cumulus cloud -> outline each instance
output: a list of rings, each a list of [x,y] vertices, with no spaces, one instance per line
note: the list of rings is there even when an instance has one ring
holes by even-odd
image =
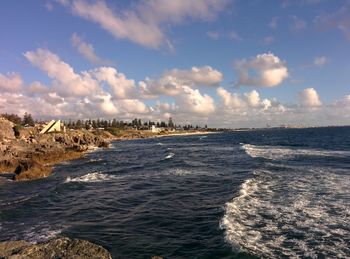
[[[50,78],[54,79],[53,84],[54,89],[58,92],[66,96],[85,96],[97,91],[98,91],[99,87],[98,83],[93,79],[89,73],[85,71],[80,74],[76,74],[73,69],[70,65],[64,62],[55,54],[46,49],[40,49],[40,48],[35,51],[29,51],[23,54],[31,63],[47,73]]]
[[[9,73],[5,75],[0,73],[0,89],[1,91],[12,92],[17,92],[21,90],[23,83],[23,81],[20,75],[16,73]]]
[[[262,101],[259,94],[255,89],[242,95],[236,93],[232,93],[228,91],[222,87],[218,87],[217,92],[218,96],[222,99],[224,107],[230,110],[236,110],[238,111],[250,109],[267,110],[273,107],[279,107],[279,111],[283,112],[284,110],[283,106],[279,105],[281,104],[275,100],[263,99]]]
[[[321,57],[316,57],[314,60],[314,65],[316,66],[320,66],[318,67],[325,65],[328,61],[326,57],[324,56],[319,56]]]
[[[278,57],[271,53],[265,53],[256,56],[256,57],[249,60],[243,59],[236,62],[235,67],[238,72],[239,80],[238,78],[237,86],[245,85],[248,86],[274,87],[282,83],[288,76],[288,70],[285,62]]]
[[[64,5],[71,9],[73,14],[98,24],[104,29],[110,33],[116,38],[121,39],[127,39],[143,46],[156,49],[162,46],[172,46],[169,40],[165,35],[163,28],[165,24],[172,25],[181,23],[188,19],[204,20],[204,21],[213,19],[227,4],[227,0],[220,1],[214,0],[197,0],[189,1],[185,0],[171,1],[156,0],[148,1],[142,1],[131,8],[123,10],[112,10],[104,1],[100,1],[93,3],[83,0],[74,0],[68,3],[65,0]]]
[[[301,106],[306,107],[318,107],[322,105],[319,96],[317,92],[314,88],[307,88],[299,92],[299,102]]]
[[[93,74],[96,79],[100,82],[106,82],[109,86],[115,98],[125,99],[129,99],[134,97],[137,95],[136,91],[135,81],[131,79],[127,79],[125,75],[122,73],[118,73],[116,69],[112,67],[101,67],[91,71],[90,75],[91,74]]]
[[[199,91],[198,89],[193,89],[189,87],[185,86],[184,86],[182,91],[179,95],[175,97],[176,103],[180,112],[190,113],[194,113],[198,114],[207,115],[215,111],[215,106],[213,98],[206,94],[202,95]]]
[[[183,90],[183,86],[189,87],[202,86],[215,86],[219,84],[223,79],[223,75],[220,71],[216,70],[209,66],[202,67],[193,67],[187,70],[173,69],[169,71],[164,72],[160,78],[156,79],[146,78],[144,81],[140,82],[140,88],[142,92],[145,97],[155,97],[159,95],[165,95],[174,96],[180,94]]]
[[[71,39],[72,44],[76,49],[77,47],[78,52],[84,56],[87,60],[93,64],[106,64],[110,63],[110,62],[101,58],[96,55],[93,45],[85,42],[75,33],[73,33]]]

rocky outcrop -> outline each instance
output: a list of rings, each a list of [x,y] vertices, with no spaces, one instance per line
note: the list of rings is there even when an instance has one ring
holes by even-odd
[[[4,137],[0,141],[0,173],[15,173],[14,180],[31,180],[46,177],[52,172],[52,165],[63,161],[75,159],[81,157],[84,151],[97,147],[108,147],[112,136],[108,133],[100,132],[94,132],[83,130],[69,131],[65,133],[59,133],[39,134],[38,129],[32,127],[19,130],[19,133],[16,139],[12,128],[14,124],[1,117],[0,124],[0,136]]]
[[[72,239],[65,237],[54,239],[43,243],[35,244],[31,244],[24,241],[20,241],[0,242],[0,258],[11,259],[31,258],[40,259],[54,259],[58,258],[65,259],[76,259],[80,258],[99,259],[110,259],[112,258],[109,252],[104,248],[100,246],[85,240],[76,239]]]
[[[2,117],[0,117],[0,141],[9,140],[9,139],[13,139],[15,138],[14,129],[13,131],[14,124],[6,119]]]

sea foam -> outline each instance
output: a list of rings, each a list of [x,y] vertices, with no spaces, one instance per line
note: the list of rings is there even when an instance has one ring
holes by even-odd
[[[65,181],[65,183],[74,182],[98,182],[107,181],[115,178],[115,176],[98,172],[92,172],[94,173],[89,173],[78,177],[72,178],[68,176]]]
[[[350,151],[336,151],[330,150],[310,149],[294,148],[290,148],[279,146],[259,146],[248,144],[241,144],[241,148],[250,156],[254,158],[263,158],[272,160],[289,159],[293,158],[297,156],[313,156],[336,157],[344,157],[342,158],[350,157]]]

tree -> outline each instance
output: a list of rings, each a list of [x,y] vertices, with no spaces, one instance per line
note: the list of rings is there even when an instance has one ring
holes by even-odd
[[[25,125],[34,126],[35,124],[33,119],[31,115],[32,114],[25,113],[24,115],[22,124]]]
[[[169,118],[168,127],[173,128],[174,128],[174,124],[172,120],[172,117]]]
[[[4,113],[6,114],[1,114],[1,116],[14,123],[19,125],[20,123],[21,125],[21,119],[18,115],[14,114],[10,114]]]

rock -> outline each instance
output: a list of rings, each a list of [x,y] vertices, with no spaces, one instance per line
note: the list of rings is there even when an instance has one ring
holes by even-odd
[[[76,239],[72,239],[65,237],[55,239],[42,243],[29,245],[28,243],[21,241],[16,241],[21,243],[10,244],[15,242],[6,242],[0,243],[0,255],[6,259],[20,259],[24,258],[47,259],[54,259],[58,258],[63,259],[75,259],[82,258],[95,259],[110,259],[112,258],[109,252],[104,248],[100,246],[85,240]],[[3,243],[7,243],[4,246]]]
[[[0,141],[1,141],[5,139],[14,139],[15,137],[14,131],[13,129],[14,125],[15,124],[2,117],[0,117]]]
[[[15,170],[15,175],[14,179],[17,180],[31,180],[43,178],[48,176],[51,174],[52,168],[50,167],[44,166],[40,164],[33,160],[23,160],[25,161],[21,161]]]
[[[0,242],[0,258],[7,258],[13,254],[30,245],[31,244],[25,241],[7,241],[5,242]]]

